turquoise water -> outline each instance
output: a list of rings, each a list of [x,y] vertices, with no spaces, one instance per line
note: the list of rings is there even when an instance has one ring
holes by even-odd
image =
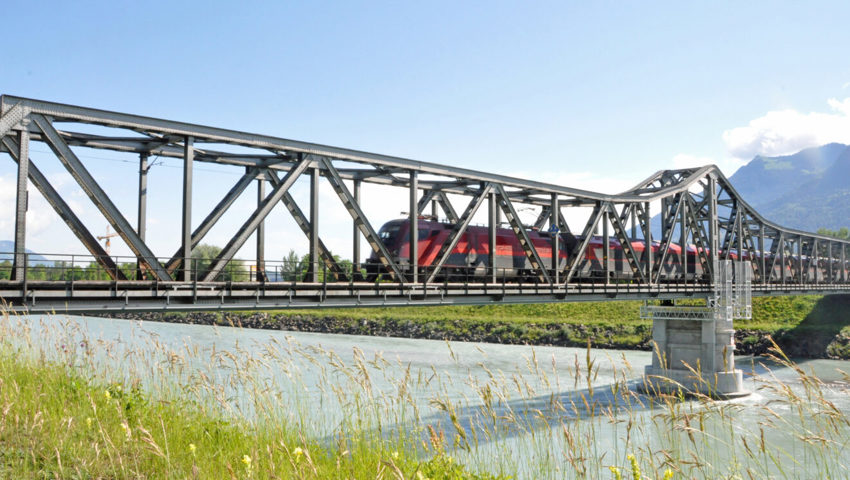
[[[828,468],[836,479],[849,476],[842,452],[850,438],[850,424],[837,429],[821,418],[831,404],[846,419],[850,410],[850,361],[802,360],[797,365],[821,383],[814,395],[806,380],[792,368],[757,359],[737,358],[752,395],[735,401],[719,402],[684,401],[666,404],[635,393],[644,367],[651,359],[649,352],[518,346],[259,330],[78,317],[35,316],[21,319],[37,347],[73,365],[92,364],[115,380],[140,381],[148,390],[186,395],[174,385],[204,385],[189,392],[200,402],[220,408],[222,414],[247,419],[257,418],[258,396],[272,401],[275,412],[301,425],[307,434],[330,444],[340,429],[358,427],[389,437],[401,432],[428,439],[428,427],[445,434],[451,454],[474,468],[512,474],[519,478],[570,478],[582,471],[590,478],[611,478],[608,465],[627,466],[626,454],[636,455],[646,471],[662,471],[664,456],[693,461],[680,472],[683,477],[715,477],[749,469],[759,478],[815,478]],[[827,447],[814,446],[815,436],[828,437]]]

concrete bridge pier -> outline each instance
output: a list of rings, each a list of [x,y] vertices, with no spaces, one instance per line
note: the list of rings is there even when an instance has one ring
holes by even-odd
[[[746,262],[719,261],[715,264],[714,295],[708,299],[705,306],[677,305],[644,306],[641,310],[641,317],[653,319],[653,340],[655,347],[652,364],[645,367],[645,380],[641,389],[647,393],[676,393],[680,391],[687,395],[702,394],[717,398],[733,398],[750,394],[744,389],[741,370],[735,368],[733,318],[751,318],[751,270]]]

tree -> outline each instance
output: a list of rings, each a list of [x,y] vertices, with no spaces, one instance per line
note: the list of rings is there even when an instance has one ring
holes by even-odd
[[[203,244],[199,244],[192,252],[192,264],[193,278],[200,280],[204,278],[211,268],[213,263],[221,252],[221,248],[213,245]],[[231,259],[216,277],[215,281],[246,281],[250,280],[250,273],[243,261]]]
[[[846,227],[842,227],[838,230],[834,231],[824,228],[818,229],[817,234],[824,235],[832,237],[843,240],[850,240],[850,230]]]

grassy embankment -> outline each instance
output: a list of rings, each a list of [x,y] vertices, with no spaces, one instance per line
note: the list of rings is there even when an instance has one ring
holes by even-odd
[[[9,342],[20,335],[3,327],[5,336],[0,341],[0,478],[316,478],[385,478],[390,479],[459,478],[490,479],[490,474],[472,474],[446,454],[438,437],[417,451],[410,444],[413,437],[381,438],[359,430],[341,430],[331,445],[305,435],[302,426],[313,419],[292,420],[279,414],[280,404],[272,404],[264,394],[256,394],[255,401],[275,406],[268,410],[254,409],[255,419],[223,414],[231,408],[224,403],[199,402],[199,389],[214,394],[214,387],[204,375],[190,382],[172,384],[153,392],[140,386],[139,377],[127,382],[116,368],[107,376],[92,369],[91,359],[115,348],[102,342],[58,345],[59,352],[46,352],[35,346]],[[250,372],[234,365],[238,377],[251,383]],[[142,368],[163,368],[152,363]],[[232,403],[232,397],[218,400]],[[234,357],[226,351],[222,358]]]
[[[649,349],[651,344],[651,322],[640,318],[639,312],[641,301],[547,304],[468,306],[412,307],[323,310],[290,310],[270,313],[263,321],[273,328],[280,317],[314,320],[333,318],[336,324],[331,328],[341,333],[390,335],[501,343],[585,346],[589,340],[596,347],[632,349],[637,348]],[[735,321],[736,328],[745,334],[738,342],[756,347],[756,351],[766,351],[769,346],[766,336],[770,335],[794,355],[850,358],[850,296],[785,296],[781,297],[757,297],[753,299],[753,319]],[[239,321],[238,317],[221,319],[221,323]],[[308,330],[309,326],[302,321],[301,327]]]

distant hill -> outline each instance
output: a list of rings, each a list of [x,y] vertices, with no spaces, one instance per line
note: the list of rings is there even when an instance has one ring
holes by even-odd
[[[773,157],[756,157],[730,177],[730,182],[746,201],[767,219],[784,226],[813,232],[822,227],[837,231],[841,227],[850,227],[850,146],[834,143],[822,146],[806,149],[792,155]]]
[[[0,262],[5,261],[13,261],[14,243],[15,242],[7,240],[0,240]],[[39,264],[37,263],[45,264],[49,261],[46,258],[27,249],[26,252],[30,254],[28,258],[30,265]]]

